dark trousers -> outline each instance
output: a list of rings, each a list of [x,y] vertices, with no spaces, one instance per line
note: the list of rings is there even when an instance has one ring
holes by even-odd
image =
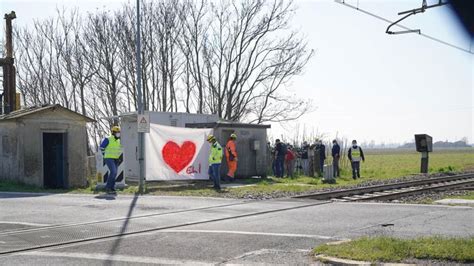
[[[307,174],[311,177],[314,177],[315,169],[316,167],[315,166],[314,157],[310,157],[309,160],[309,171],[308,171],[309,173]]]
[[[272,162],[272,171],[274,176],[277,176],[276,163],[277,165],[276,160],[277,159],[273,159]]]
[[[355,180],[356,176],[360,178],[360,161],[353,161],[352,163],[351,161],[352,171],[352,176]]]
[[[209,167],[209,175],[210,175],[212,179],[214,184],[214,188],[219,189],[220,189],[220,164],[211,164]]]
[[[324,168],[324,162],[325,160],[321,158],[319,162],[320,170],[320,176],[323,176]]]
[[[284,157],[277,157],[275,161],[276,161],[275,170],[277,178],[278,177],[283,177],[284,173]]]
[[[339,156],[335,156],[334,158],[333,156],[333,177],[340,177],[339,160],[340,159]]]
[[[115,186],[115,180],[116,180],[118,164],[116,159],[106,158],[105,161],[106,164],[109,169],[109,175],[108,175],[105,188],[113,190]]]

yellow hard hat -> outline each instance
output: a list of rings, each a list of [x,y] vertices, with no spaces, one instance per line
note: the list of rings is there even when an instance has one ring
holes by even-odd
[[[235,139],[237,138],[237,135],[234,133],[233,132],[230,136],[230,138]]]
[[[120,132],[120,127],[116,126],[113,126],[111,130],[112,132],[113,133]]]
[[[215,136],[211,134],[209,136],[208,134],[207,141],[210,141],[215,140]]]

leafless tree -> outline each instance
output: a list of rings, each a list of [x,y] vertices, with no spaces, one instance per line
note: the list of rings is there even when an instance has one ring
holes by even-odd
[[[218,5],[211,4],[213,21],[206,36],[203,52],[203,58],[208,91],[208,106],[211,111],[228,120],[247,120],[255,123],[287,121],[298,118],[310,109],[310,103],[281,93],[285,85],[296,75],[300,74],[313,53],[307,49],[305,41],[296,33],[288,29],[289,22],[294,11],[291,2],[281,0],[269,1],[261,1],[246,0],[222,2]],[[289,33],[282,35],[285,31]]]
[[[255,123],[280,122],[296,119],[312,109],[310,101],[301,99],[290,93],[290,81],[301,73],[313,54],[302,36],[291,29],[290,20],[294,14],[293,3],[282,0],[224,0],[220,1],[200,0],[157,0],[144,2],[141,9],[142,65],[143,102],[148,110],[173,112],[182,111],[193,113],[216,113],[223,119]],[[38,21],[31,27],[16,30],[16,55],[19,85],[26,105],[33,105],[57,103],[100,121],[90,128],[90,134],[94,137],[93,146],[97,145],[97,139],[113,124],[118,123],[118,114],[137,110],[135,48],[136,28],[136,11],[134,5],[126,4],[117,11],[99,11],[82,15],[76,10],[59,10],[54,18]]]
[[[88,64],[98,67],[93,79],[95,90],[100,93],[99,95],[102,102],[102,108],[106,110],[106,114],[116,117],[119,115],[119,109],[123,110],[121,105],[125,106],[120,97],[122,91],[122,87],[119,80],[122,70],[120,66],[121,62],[119,56],[119,46],[117,36],[117,32],[122,30],[118,25],[116,18],[112,12],[102,12],[95,14],[90,14],[86,23],[84,36],[86,45],[89,47],[90,51],[87,55]],[[112,124],[118,124],[118,119],[114,118]]]

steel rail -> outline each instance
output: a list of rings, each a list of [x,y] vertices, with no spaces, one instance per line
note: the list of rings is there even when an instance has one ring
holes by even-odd
[[[353,196],[377,192],[381,192],[398,189],[419,186],[428,185],[438,183],[474,178],[474,173],[469,173],[471,174],[466,174],[451,176],[418,180],[388,184],[370,186],[358,188],[344,189],[334,191],[330,191],[310,194],[306,195],[297,196],[294,198],[307,198],[319,200],[326,200]]]
[[[443,191],[455,188],[468,186],[474,184],[474,177],[469,179],[452,181],[450,182],[420,187],[412,187],[398,191],[389,191],[385,194],[367,194],[355,199],[349,201],[368,201],[379,200],[377,201],[386,200],[391,200],[396,199],[407,196],[419,194],[423,192],[432,191]]]
[[[329,201],[320,201],[296,206],[279,208],[265,211],[259,211],[218,218],[213,218],[205,220],[200,220],[193,222],[183,222],[175,224],[155,227],[154,225],[147,228],[128,231],[126,232],[118,232],[106,234],[107,235],[88,237],[78,237],[73,239],[44,244],[33,244],[29,246],[4,250],[0,250],[0,257],[36,250],[40,250],[50,248],[60,247],[73,244],[82,244],[98,240],[113,239],[119,237],[143,234],[143,233],[158,232],[170,229],[178,228],[195,225],[205,224],[215,222],[237,219],[274,213],[312,207],[332,203]],[[3,235],[6,236],[20,236],[20,235],[29,232],[19,231],[17,232],[8,232]],[[83,224],[71,225],[67,227],[72,228],[92,224],[90,223],[85,223]],[[53,228],[39,228],[39,231],[47,232]],[[132,220],[138,219],[144,217],[134,217],[129,219]],[[198,210],[207,209],[205,208],[195,208]],[[216,206],[215,208],[223,207],[221,206]]]

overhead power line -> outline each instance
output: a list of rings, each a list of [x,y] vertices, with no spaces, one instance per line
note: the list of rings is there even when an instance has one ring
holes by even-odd
[[[474,54],[474,51],[471,51],[471,47],[468,49],[452,44],[442,40],[423,33],[419,32],[418,31],[402,25],[400,24],[395,24],[394,26],[401,28],[407,31],[408,32],[416,32],[421,36],[431,40],[442,44],[455,49],[471,54]],[[351,8],[360,12],[378,19],[391,24],[394,24],[395,22],[382,17],[368,11],[362,9],[357,6],[354,6],[345,2],[344,0],[335,0],[335,2],[343,5],[347,7]]]

